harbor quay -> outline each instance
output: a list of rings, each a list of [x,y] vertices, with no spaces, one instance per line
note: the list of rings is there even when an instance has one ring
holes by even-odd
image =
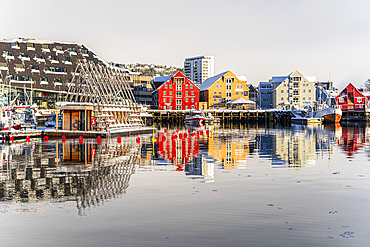
[[[269,110],[271,109],[265,110],[260,109],[258,110],[244,110],[222,109],[208,109],[203,111],[205,115],[210,114],[218,120],[220,124],[237,123],[250,123],[273,124],[277,124],[277,123],[285,125],[290,123],[292,117],[294,117],[293,111],[289,110]],[[187,110],[148,110],[148,113],[152,115],[153,120],[153,124],[169,123],[174,124],[184,123],[185,116],[191,111]]]

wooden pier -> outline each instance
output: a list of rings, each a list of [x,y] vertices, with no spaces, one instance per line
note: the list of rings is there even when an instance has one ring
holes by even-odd
[[[294,115],[292,111],[286,110],[242,110],[220,109],[215,109],[213,110],[204,110],[204,115],[212,114],[216,118],[220,119],[221,124],[237,123],[272,124],[277,124],[277,123],[285,125],[290,124],[291,119]],[[176,124],[183,123],[186,115],[188,114],[190,110],[148,110],[148,113],[152,114],[154,123],[162,123]]]

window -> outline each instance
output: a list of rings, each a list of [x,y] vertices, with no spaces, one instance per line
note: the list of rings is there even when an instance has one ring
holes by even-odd
[[[191,102],[194,102],[194,98],[191,98]]]
[[[217,102],[217,98],[214,98],[214,102]]]
[[[13,52],[9,51],[5,51],[5,55],[8,56],[13,56]]]
[[[170,84],[169,87],[169,89],[172,89],[172,84]]]
[[[218,85],[216,84],[215,88],[218,89]]]
[[[178,91],[182,91],[182,85],[181,84],[177,84],[176,87],[177,92]]]
[[[311,97],[308,97],[308,100],[311,100]]]
[[[184,78],[174,78],[174,83],[178,84],[182,84],[184,82]]]
[[[71,58],[69,57],[65,57],[65,62],[71,62]]]
[[[176,105],[181,105],[182,104],[182,100],[180,99],[176,99]]]
[[[43,55],[37,54],[36,53],[36,58],[39,59],[44,59]]]
[[[166,95],[167,92],[165,91],[163,91],[163,95]]]
[[[191,83],[190,88],[191,89],[193,89],[193,85]]]
[[[188,102],[188,98],[186,98],[185,100],[186,104]]]
[[[39,70],[39,66],[37,65],[32,65],[32,70]]]
[[[226,78],[226,83],[233,83],[234,82],[234,78]]]
[[[169,91],[169,95],[172,95],[172,91]]]
[[[69,50],[71,52],[76,52],[76,48],[72,47],[70,47]]]
[[[176,108],[176,110],[181,110],[182,106],[181,105],[177,105]]]
[[[305,97],[303,97],[303,100],[305,100]]]
[[[188,84],[187,85],[186,83],[185,88],[188,89]]]
[[[222,85],[219,85],[219,89],[223,88],[222,87]]]
[[[182,96],[182,92],[176,92],[176,98],[181,98]]]
[[[301,81],[301,77],[292,77],[292,81]]]
[[[305,90],[303,90],[303,93],[305,93]]]
[[[293,93],[293,95],[299,95],[299,91],[298,90],[294,90]]]
[[[281,97],[281,101],[285,100],[283,99],[285,98]]]
[[[172,98],[171,99],[170,97],[169,102],[172,102]]]
[[[244,96],[248,96],[248,91],[245,91],[244,94]]]
[[[281,90],[281,93],[284,93],[284,90]]]
[[[163,101],[166,102],[166,98],[164,98]]]
[[[239,92],[236,92],[236,95],[239,95]]]
[[[194,91],[191,91],[191,95],[194,95]]]
[[[169,88],[168,87],[167,83],[166,85],[165,83],[165,89]]]
[[[51,56],[51,60],[55,61],[59,61],[58,60],[57,56]]]
[[[82,50],[82,54],[88,54],[88,53],[87,49],[82,49],[81,52]]]
[[[299,83],[294,83],[293,86],[293,88],[299,88]]]
[[[40,80],[42,82],[48,82],[48,78],[44,77],[41,77]]]
[[[185,95],[188,96],[188,91],[187,92],[186,90]]]
[[[308,92],[311,93],[311,89],[309,89]]]
[[[362,98],[358,97],[357,99],[357,103],[361,103],[362,102]]]
[[[219,95],[223,94],[221,93],[223,92],[219,91]]]
[[[214,91],[214,95],[218,94],[217,93],[217,91]]]
[[[286,86],[285,82],[284,84],[283,84],[285,88]]]
[[[29,56],[28,53],[21,53],[21,57],[26,58],[30,57]]]

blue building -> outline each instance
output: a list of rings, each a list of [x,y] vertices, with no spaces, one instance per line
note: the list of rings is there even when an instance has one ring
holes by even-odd
[[[270,82],[259,82],[258,91],[258,96],[259,108],[262,109],[271,109],[272,107],[272,83]]]

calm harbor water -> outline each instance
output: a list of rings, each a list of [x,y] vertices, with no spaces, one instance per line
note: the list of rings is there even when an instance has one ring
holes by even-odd
[[[231,128],[216,128],[214,132],[195,132],[193,138],[184,128],[180,129],[176,139],[172,137],[177,129],[169,129],[166,134],[163,128],[155,132],[159,142],[153,143],[150,135],[140,137],[139,144],[135,137],[123,138],[119,144],[116,138],[98,145],[95,139],[85,139],[81,145],[78,139],[67,140],[64,144],[61,140],[36,141],[1,146],[0,161],[0,232],[1,246],[241,246],[370,246],[370,161],[370,129],[363,126],[307,126],[293,125],[287,128],[271,128],[244,126],[235,126]]]

